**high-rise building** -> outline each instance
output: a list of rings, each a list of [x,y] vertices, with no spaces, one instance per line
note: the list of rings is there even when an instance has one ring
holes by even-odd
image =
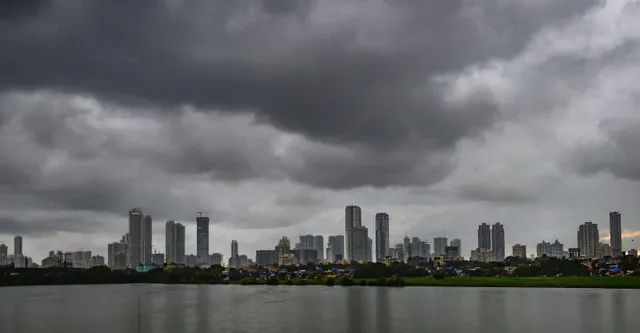
[[[8,255],[8,248],[4,243],[0,243],[0,256],[5,257],[9,256]]]
[[[327,246],[327,260],[331,262],[339,261],[344,259],[344,247],[345,243],[344,239],[345,239],[343,235],[337,235],[333,236],[329,236]]]
[[[318,261],[323,261],[324,259],[324,240],[323,236],[319,235],[315,235],[317,236],[314,236],[314,242],[317,258]]]
[[[366,262],[373,262],[373,242],[372,238],[368,237],[367,243],[366,256]]]
[[[527,254],[526,245],[519,244],[515,244],[512,248],[512,256],[515,257],[525,259],[527,258]]]
[[[478,232],[478,248],[481,249],[491,249],[491,231],[490,226],[486,223],[481,223],[483,224],[479,225]]]
[[[171,221],[167,221],[165,226],[165,247],[166,263],[171,264],[185,264],[185,228],[182,224]]]
[[[239,260],[238,247],[238,243],[236,240],[232,240],[231,245],[231,249],[230,266],[232,268],[239,268]]]
[[[491,247],[494,257],[494,261],[503,261],[505,258],[505,239],[504,226],[498,222],[491,226]]]
[[[461,240],[457,238],[450,240],[450,246],[459,248],[458,249],[458,258],[461,258],[463,253],[461,245]]]
[[[610,212],[609,216],[610,226],[610,243],[612,251],[612,257],[617,258],[622,256],[622,236],[621,215],[619,212]]]
[[[387,250],[391,247],[389,240],[390,227],[389,222],[390,222],[388,213],[377,213],[375,217],[375,238],[376,260],[379,261],[383,260],[386,257],[390,255]]]
[[[203,215],[199,211],[198,215],[200,216],[196,217],[197,237],[197,249],[196,253],[198,266],[208,266],[209,264],[209,217]]]
[[[353,229],[361,227],[361,209],[359,206],[351,205],[345,207],[345,259],[352,261],[354,260],[353,249],[354,248],[352,231]]]
[[[23,256],[23,238],[20,236],[16,236],[14,239],[14,256],[18,257],[19,256]]]
[[[440,257],[444,257],[446,254],[446,248],[448,244],[448,239],[445,237],[437,237],[435,238],[434,239],[434,252],[435,256]]]
[[[585,222],[584,224],[580,225],[577,233],[577,237],[578,247],[580,250],[580,256],[584,258],[593,259],[598,259],[599,240],[599,236],[598,225],[594,223],[590,222]]]
[[[129,211],[129,239],[128,268],[134,268],[141,264],[151,264],[152,255],[152,217],[149,215],[145,215],[140,208],[135,208]]]
[[[127,234],[122,237],[120,241],[108,244],[107,259],[108,267],[115,270],[121,270],[127,268],[129,238]]]
[[[549,245],[550,256],[552,257],[561,259],[561,258],[565,257],[563,244],[561,243],[556,239],[557,240],[553,243]]]

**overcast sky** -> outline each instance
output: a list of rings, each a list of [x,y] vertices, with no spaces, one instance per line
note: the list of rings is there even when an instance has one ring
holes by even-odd
[[[0,239],[13,250],[13,235],[24,236],[24,253],[39,261],[50,249],[71,250],[87,249],[106,256],[107,245],[128,231],[127,210],[139,206],[154,219],[154,249],[164,253],[164,222],[170,218],[187,226],[187,253],[195,252],[195,218],[198,211],[209,212],[211,223],[210,251],[229,255],[231,239],[238,239],[240,252],[254,258],[256,249],[272,248],[285,235],[296,241],[301,234],[344,234],[344,206],[355,203],[363,208],[363,223],[374,238],[374,213],[389,212],[393,244],[406,234],[432,240],[437,237],[461,238],[464,257],[477,245],[477,225],[482,222],[504,223],[508,255],[514,243],[525,243],[532,254],[538,242],[558,239],[568,247],[575,247],[577,227],[586,220],[598,223],[601,237],[608,237],[608,212],[622,211],[625,250],[640,242],[640,11],[640,2],[628,0],[232,0],[93,0],[5,0],[0,4]]]

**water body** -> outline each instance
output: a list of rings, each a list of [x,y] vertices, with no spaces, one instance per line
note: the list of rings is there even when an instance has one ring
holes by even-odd
[[[145,333],[228,332],[238,333],[251,332],[298,332],[363,333],[412,332],[537,333],[543,332],[584,333],[636,333],[640,328],[640,290],[614,290],[498,288],[465,288],[409,287],[405,288],[294,286],[110,285],[106,286],[57,286],[0,288],[0,325],[2,332],[30,333],[136,333],[138,325],[137,315],[140,311],[140,331]]]

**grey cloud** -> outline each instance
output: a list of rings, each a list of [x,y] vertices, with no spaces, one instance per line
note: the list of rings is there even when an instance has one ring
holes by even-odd
[[[637,149],[640,145],[640,120],[636,119],[613,118],[602,121],[600,128],[605,134],[606,139],[599,142],[593,142],[584,144],[579,146],[570,154],[565,162],[574,167],[582,173],[588,175],[600,172],[608,172],[617,177],[636,181],[640,180],[640,154]]]

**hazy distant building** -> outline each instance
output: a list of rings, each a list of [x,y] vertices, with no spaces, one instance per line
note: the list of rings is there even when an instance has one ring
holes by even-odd
[[[359,206],[351,205],[345,207],[345,259],[352,261],[356,261],[357,254],[356,256],[353,251],[358,245],[354,244],[354,239],[353,234],[355,229],[362,227],[361,220],[361,209]],[[360,252],[364,252],[364,246],[366,246],[366,238],[358,240],[362,243],[363,250]],[[361,231],[356,231],[359,235],[363,232]],[[361,253],[362,256],[365,253]]]
[[[323,261],[324,259],[324,239],[322,235],[318,235],[314,236],[314,244],[317,255],[317,260],[319,261]]]
[[[601,258],[612,257],[613,254],[611,245],[606,243],[599,243],[598,250],[597,248],[596,254],[596,258],[603,259]]]
[[[390,246],[389,236],[390,238],[390,221],[388,213],[377,213],[375,217],[375,237],[376,259],[378,262],[391,254],[387,252]]]
[[[232,268],[240,268],[239,263],[238,243],[236,240],[232,240],[231,245],[231,256],[229,259],[229,267]]]
[[[446,260],[457,260],[461,257],[460,256],[459,248],[455,246],[447,246],[445,249],[445,256],[444,256]]]
[[[197,256],[192,254],[190,254],[185,256],[186,266],[189,267],[196,267],[197,263]]]
[[[537,258],[541,258],[546,256],[549,257],[550,255],[550,244],[544,241],[542,242],[537,244],[536,249],[536,254]]]
[[[275,247],[276,257],[277,264],[280,266],[286,266],[290,261],[290,257],[287,256],[291,254],[290,242],[288,238],[287,237],[283,237]]]
[[[108,244],[107,259],[108,267],[114,270],[121,270],[127,268],[128,252],[128,235],[124,235],[120,241]]]
[[[134,268],[141,264],[151,264],[152,246],[152,217],[149,215],[145,215],[140,208],[133,208],[129,213],[129,225],[128,268]]]
[[[156,253],[152,254],[152,264],[161,267],[164,265],[165,261],[165,255],[162,253]]]
[[[471,261],[490,262],[494,260],[494,256],[492,250],[483,248],[477,248],[476,250],[472,250],[471,253]]]
[[[612,251],[612,257],[617,258],[622,255],[622,237],[621,214],[618,212],[610,212],[609,216],[610,224],[610,243]]]
[[[209,217],[201,215],[203,213],[197,213],[201,216],[196,217],[197,237],[197,248],[196,252],[197,260],[197,266],[208,266],[209,264]]]
[[[5,257],[9,256],[8,255],[8,248],[5,244],[1,243],[0,244],[0,256]]]
[[[492,225],[491,232],[491,247],[494,257],[494,261],[503,261],[505,258],[505,237],[504,226],[499,222]]]
[[[105,259],[104,257],[99,255],[94,255],[96,256],[92,256],[91,261],[91,267],[94,267],[105,266]]]
[[[483,224],[479,225],[478,232],[478,247],[476,248],[485,249],[491,249],[491,231],[490,226],[486,223],[481,223]]]
[[[430,249],[430,245],[429,243],[425,241],[421,241],[420,244],[419,253],[419,257],[427,259],[430,259],[431,255]]]
[[[345,239],[343,235],[337,235],[333,236],[329,236],[327,246],[327,261],[334,262],[339,261],[344,259],[344,251]]]
[[[92,267],[92,252],[90,251],[74,251],[73,254],[71,263],[73,268],[80,268],[87,269]]]
[[[590,222],[585,222],[584,224],[580,225],[577,234],[577,239],[578,247],[580,250],[580,256],[583,258],[594,259],[598,258],[598,250],[600,241],[599,236],[598,225],[594,223]]]
[[[635,249],[631,249],[627,251],[627,255],[633,257],[638,257],[638,251]]]
[[[517,244],[512,247],[512,256],[514,257],[526,259],[527,257],[527,252],[526,245],[518,244]]]
[[[223,264],[223,255],[220,253],[214,253],[210,255],[210,263],[213,267],[213,265],[218,265],[222,266]]]
[[[366,262],[373,262],[373,242],[372,238],[368,237],[367,241],[366,258]]]
[[[438,237],[434,238],[434,254],[438,257],[444,257],[446,254],[446,248],[448,245],[448,239],[445,237]]]
[[[450,246],[457,247],[458,249],[458,257],[461,258],[462,258],[462,253],[463,253],[461,245],[461,240],[457,238],[450,240]]]
[[[165,247],[166,263],[171,264],[185,264],[185,228],[182,224],[171,221],[167,221],[165,227]]]
[[[14,239],[14,256],[19,257],[19,256],[23,256],[23,238],[20,236],[16,236]]]
[[[256,253],[256,265],[259,266],[266,266],[273,265],[277,263],[276,255],[276,251],[274,250],[257,250]]]

